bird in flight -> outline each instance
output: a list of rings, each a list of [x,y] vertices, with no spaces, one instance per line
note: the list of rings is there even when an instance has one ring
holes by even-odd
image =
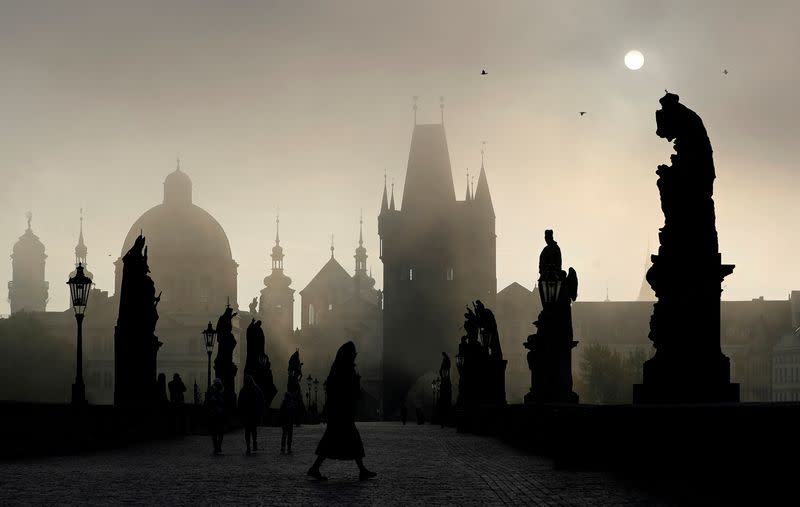
[[[580,116],[584,116],[586,113],[586,111],[581,111],[579,112]]]
[[[728,70],[726,69],[724,69],[722,73],[725,75],[727,75],[728,74]]]
[[[488,75],[488,74],[484,68],[481,73],[481,75]]]

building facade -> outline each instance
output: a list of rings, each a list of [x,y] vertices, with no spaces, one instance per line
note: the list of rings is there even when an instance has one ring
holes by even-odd
[[[456,199],[444,124],[417,124],[413,130],[400,210],[395,207],[393,187],[390,200],[385,186],[379,217],[380,257],[383,263],[384,285],[383,347],[384,413],[388,416],[395,416],[411,389],[438,370],[442,351],[452,351],[460,338],[465,305],[479,298],[490,308],[494,306],[496,291],[496,249],[495,216],[486,173],[482,164],[477,186],[473,196],[469,188],[463,202]]]
[[[11,258],[12,262],[12,280],[8,282],[8,299],[11,314],[21,311],[34,312],[45,312],[48,301],[49,284],[45,279],[45,266],[46,260],[45,247],[38,237],[33,232],[31,226],[32,215],[29,211],[27,215],[27,228],[22,236],[18,240],[13,247]]]

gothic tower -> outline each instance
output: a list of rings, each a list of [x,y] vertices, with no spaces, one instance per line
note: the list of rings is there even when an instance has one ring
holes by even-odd
[[[78,242],[75,248],[75,264],[76,268],[80,263],[84,269],[84,275],[90,279],[94,279],[93,275],[87,268],[87,261],[88,249],[84,242],[83,229],[82,227],[83,223],[83,211],[81,208],[80,220],[79,235]],[[77,271],[73,271],[70,275],[70,277],[74,277]]]
[[[12,314],[20,311],[39,312],[45,312],[48,299],[49,283],[45,281],[45,264],[46,258],[45,247],[31,229],[32,214],[27,212],[27,228],[25,232],[13,246],[12,261],[12,280],[8,283],[10,310]]]
[[[271,258],[271,274],[264,278],[265,288],[261,290],[259,313],[265,324],[266,333],[268,338],[280,338],[287,341],[293,330],[294,289],[290,288],[291,279],[284,274],[283,262],[284,256],[283,249],[280,244],[279,231],[279,215],[276,219],[276,230],[275,245],[272,249]]]
[[[465,305],[479,298],[489,307],[493,306],[496,293],[495,217],[485,169],[482,166],[477,188],[469,200],[456,201],[444,124],[416,124],[413,130],[400,210],[395,209],[393,191],[388,205],[385,186],[379,218],[380,256],[384,266],[383,366],[384,372],[384,414],[390,417],[395,414],[412,386],[426,374],[437,370],[443,350],[452,355],[457,350]]]

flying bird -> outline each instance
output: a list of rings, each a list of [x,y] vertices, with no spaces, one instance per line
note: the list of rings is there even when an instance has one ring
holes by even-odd
[[[579,112],[580,116],[584,116],[586,113],[586,111],[581,111]]]
[[[488,75],[488,74],[484,68],[481,73],[481,75]]]
[[[728,74],[728,70],[726,69],[724,69],[722,73],[725,75],[727,75]]]

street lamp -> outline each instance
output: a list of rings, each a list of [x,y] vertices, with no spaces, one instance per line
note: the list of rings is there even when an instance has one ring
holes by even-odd
[[[319,381],[316,377],[313,382],[314,387],[315,401],[315,413],[318,409],[318,393]]]
[[[539,282],[543,299],[543,303],[552,303],[557,301],[559,297],[562,283],[554,271],[549,271],[542,276]]]
[[[213,350],[216,332],[213,328],[210,320],[206,329],[202,333],[204,338],[204,342],[208,358],[207,388],[207,390],[210,389],[211,377],[211,357]]]
[[[310,407],[310,398],[311,386],[313,381],[312,378],[309,374],[306,380],[307,382],[307,407],[311,408]]]
[[[82,325],[84,314],[88,301],[92,280],[85,276],[82,262],[77,266],[75,276],[69,278],[67,283],[70,289],[71,299],[77,324],[77,355],[76,378],[75,383],[72,387],[72,401],[73,405],[86,405],[85,388],[82,371]]]

